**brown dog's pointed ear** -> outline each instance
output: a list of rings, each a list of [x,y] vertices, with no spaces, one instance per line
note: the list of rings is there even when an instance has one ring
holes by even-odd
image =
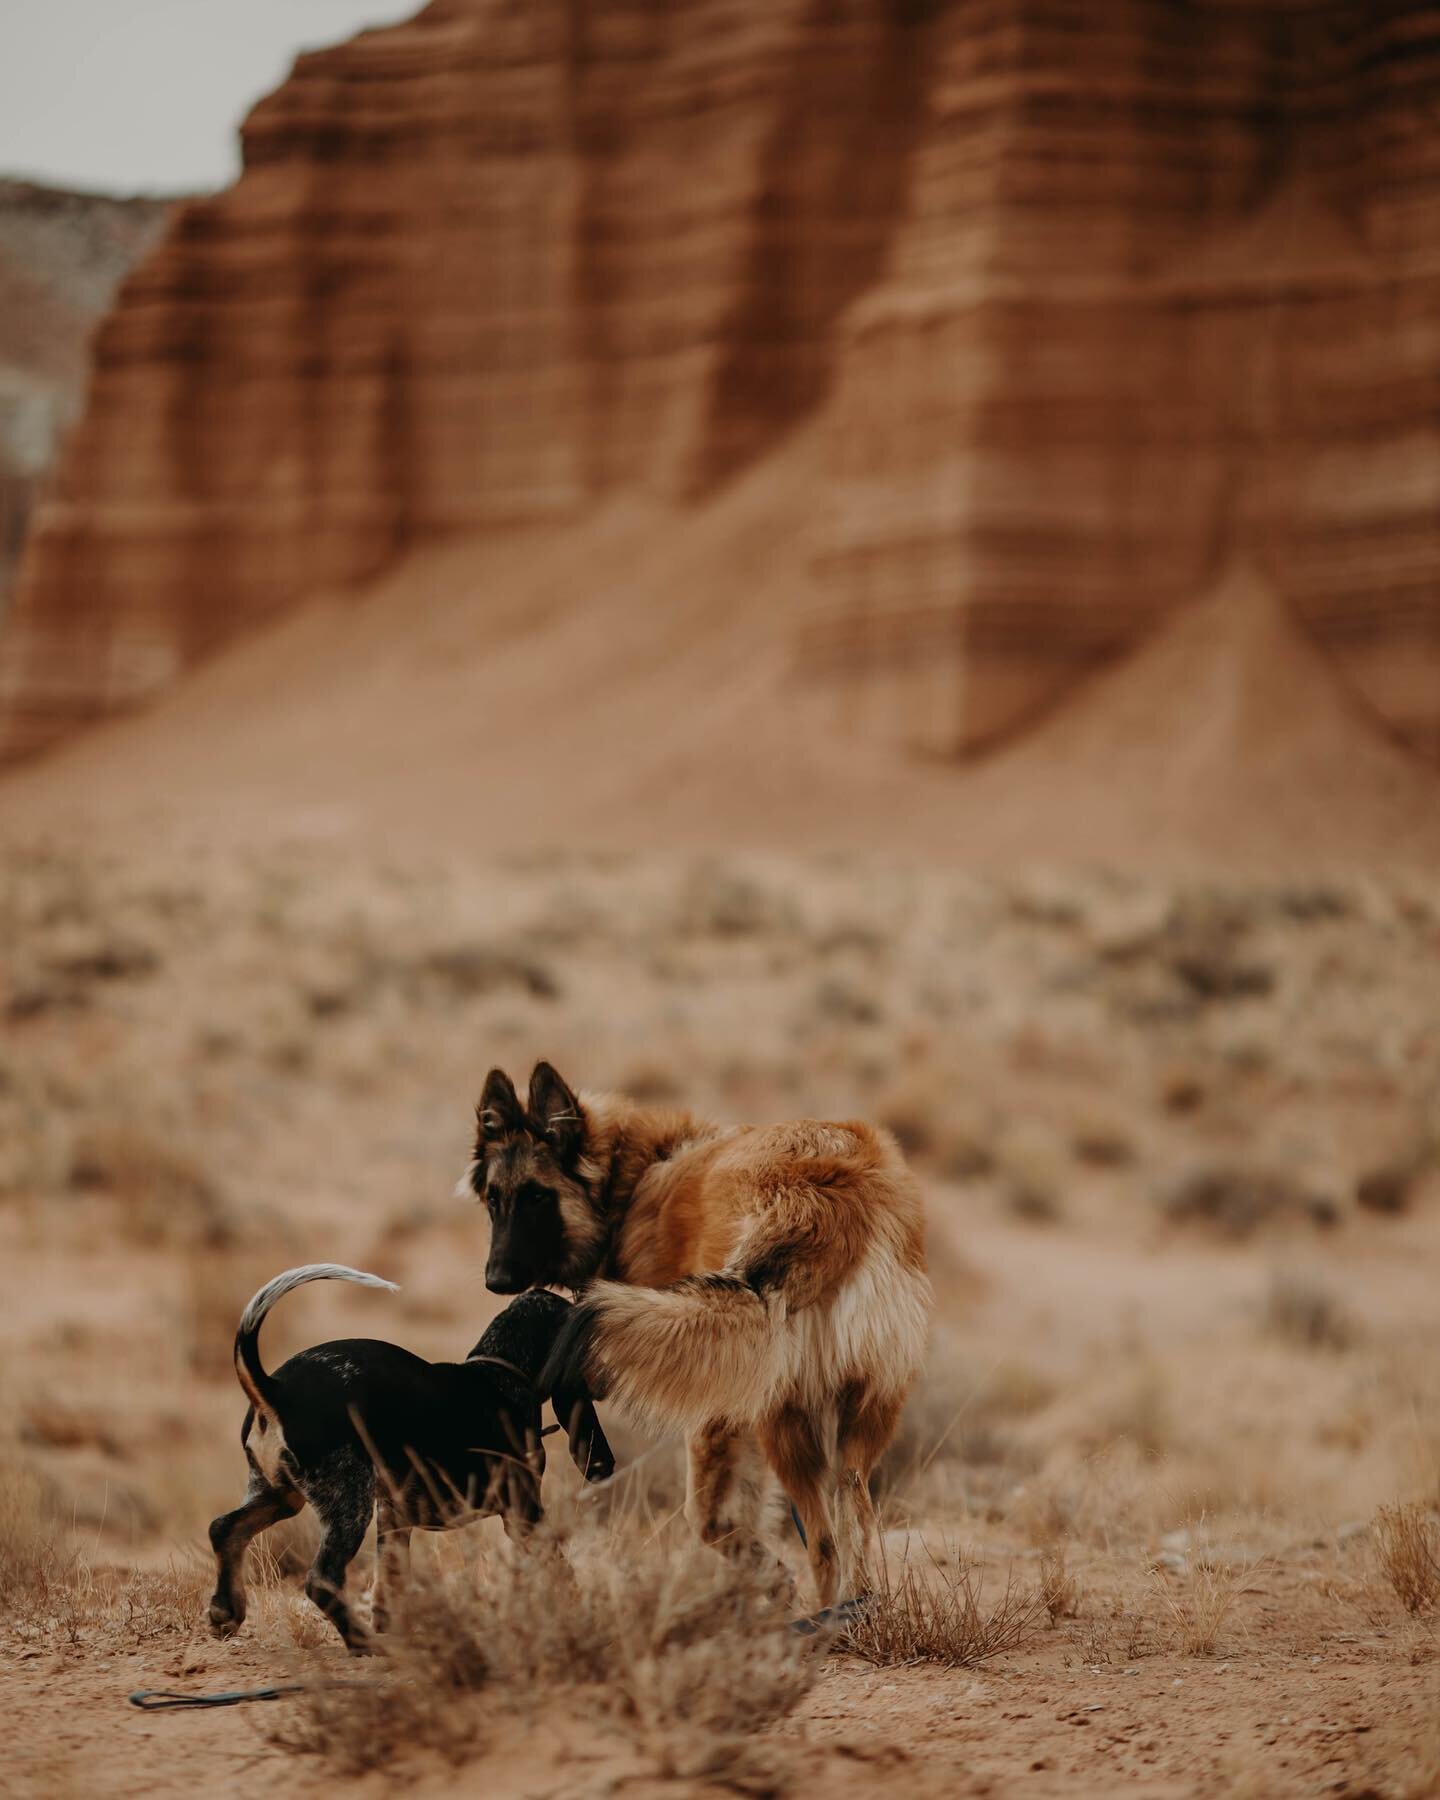
[[[479,1136],[482,1141],[496,1141],[520,1132],[524,1125],[524,1112],[510,1078],[501,1069],[493,1068],[487,1076],[477,1110]]]
[[[528,1109],[532,1125],[548,1142],[563,1166],[571,1166],[583,1146],[585,1122],[578,1100],[571,1089],[548,1062],[539,1061],[533,1070],[529,1088]]]

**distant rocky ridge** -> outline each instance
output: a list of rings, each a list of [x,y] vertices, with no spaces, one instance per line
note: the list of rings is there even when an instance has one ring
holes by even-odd
[[[830,718],[893,743],[951,754],[1011,735],[1245,558],[1378,718],[1427,756],[1440,756],[1440,7],[1413,0],[1110,0],[672,0],[436,0],[412,21],[306,57],[244,126],[245,175],[229,193],[181,208],[160,246],[130,277],[98,337],[89,407],[31,539],[19,601],[0,639],[0,754],[19,755],[161,690],[198,658],[309,593],[360,584],[409,550],[448,536],[579,517],[617,493],[662,497],[676,525],[807,424],[823,444],[802,518],[816,579],[797,586],[791,635],[795,676],[831,697]]]
[[[165,201],[77,193],[27,181],[0,178],[0,615],[4,611],[32,507],[64,433],[81,410],[90,332],[110,303],[120,278],[155,241],[169,206]]]

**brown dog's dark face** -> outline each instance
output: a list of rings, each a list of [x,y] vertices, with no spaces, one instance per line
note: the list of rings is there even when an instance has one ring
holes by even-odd
[[[492,1236],[485,1280],[492,1293],[515,1294],[533,1286],[576,1283],[589,1277],[603,1231],[581,1170],[586,1130],[583,1111],[575,1094],[548,1063],[541,1061],[532,1072],[527,1103],[522,1105],[508,1076],[497,1068],[488,1074],[477,1111],[477,1140],[468,1182],[489,1212]]]

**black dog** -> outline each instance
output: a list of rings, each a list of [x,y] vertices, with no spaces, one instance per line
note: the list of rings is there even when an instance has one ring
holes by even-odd
[[[570,1308],[565,1299],[540,1289],[524,1293],[493,1321],[464,1363],[430,1363],[399,1347],[373,1339],[337,1340],[298,1353],[270,1375],[260,1364],[256,1340],[262,1323],[275,1301],[306,1282],[334,1278],[393,1290],[394,1283],[338,1265],[321,1264],[288,1270],[261,1289],[244,1310],[235,1341],[235,1371],[250,1403],[240,1435],[251,1474],[243,1505],[211,1522],[209,1537],[217,1558],[217,1585],[208,1616],[217,1636],[231,1636],[245,1618],[244,1557],[252,1538],[310,1503],[319,1517],[323,1535],[305,1589],[352,1651],[363,1652],[367,1642],[344,1602],[345,1577],[374,1512],[378,1528],[374,1629],[387,1629],[387,1584],[401,1573],[413,1528],[440,1529],[482,1513],[500,1513],[511,1538],[523,1538],[541,1518],[541,1403],[549,1397],[569,1435],[571,1454],[587,1479],[600,1481],[613,1472],[613,1457],[587,1395],[541,1395],[537,1379]]]

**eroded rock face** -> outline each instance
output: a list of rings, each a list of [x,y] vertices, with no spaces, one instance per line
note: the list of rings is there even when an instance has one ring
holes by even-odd
[[[940,8],[930,27],[928,110],[886,276],[842,322],[823,610],[803,627],[806,656],[859,722],[934,751],[962,749],[1009,733],[1208,584],[1237,548],[1253,559],[1371,707],[1421,751],[1440,756],[1440,441],[1434,426],[1440,366],[1440,134],[1432,123],[1440,54],[1440,8],[1392,0],[1324,6],[1055,2],[1004,7],[1008,30],[970,6]]]
[[[227,195],[188,206],[123,292],[98,341],[89,407],[28,552],[21,600],[0,643],[0,754],[19,754],[163,687],[194,659],[311,590],[359,583],[417,542],[582,512],[618,489],[661,494],[683,515],[817,414],[828,449],[813,488],[821,600],[795,617],[798,673],[835,691],[837,717],[903,744],[959,751],[1011,732],[1205,586],[1237,550],[1256,561],[1375,711],[1423,750],[1440,756],[1440,435],[1440,137],[1431,112],[1440,59],[1440,8],[1403,0],[1174,6],[1171,0],[966,0],[437,0],[412,22],[309,56],[245,124],[245,176]]]
[[[54,460],[62,435],[80,411],[90,330],[108,306],[121,277],[156,238],[168,206],[162,201],[75,193],[27,181],[0,179],[0,617],[5,610],[31,510]]]

